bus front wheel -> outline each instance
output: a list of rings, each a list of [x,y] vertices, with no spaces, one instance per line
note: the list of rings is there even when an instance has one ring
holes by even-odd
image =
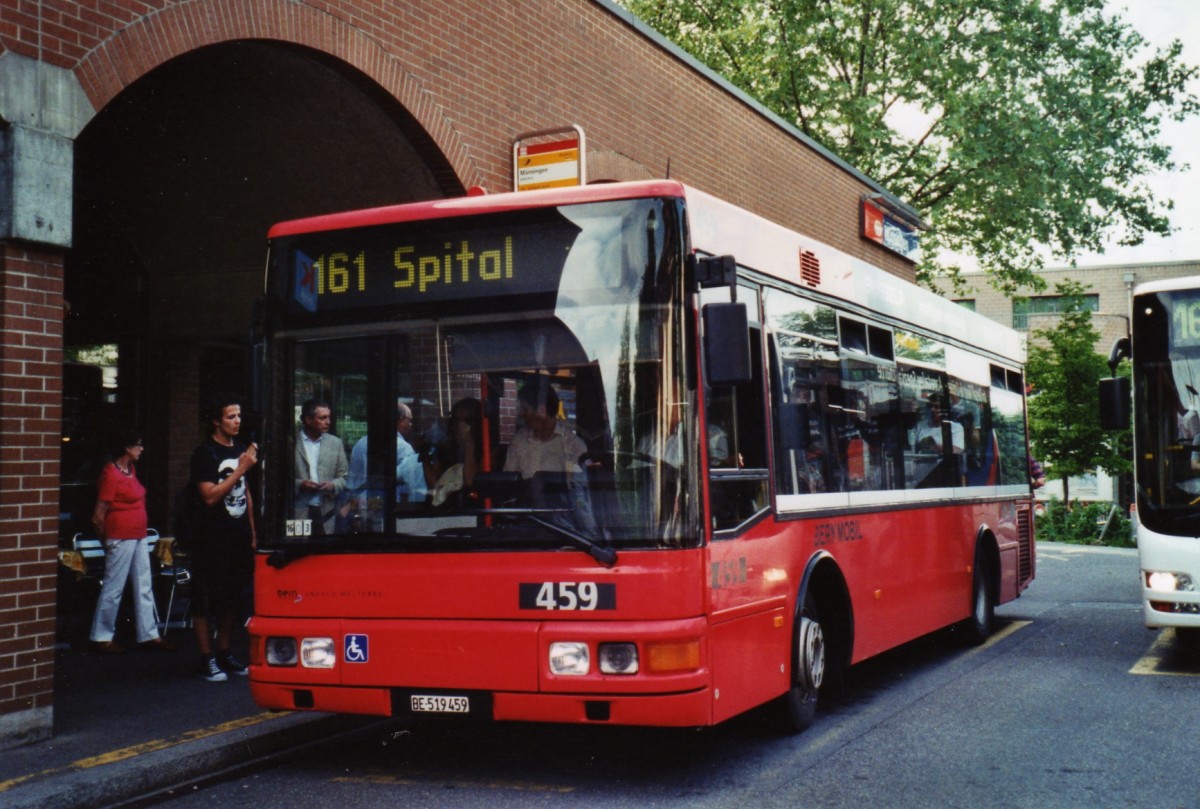
[[[827,651],[825,634],[812,596],[808,594],[796,623],[792,667],[792,682],[788,692],[779,698],[778,715],[784,730],[795,733],[805,730],[814,721],[820,688],[825,678]]]

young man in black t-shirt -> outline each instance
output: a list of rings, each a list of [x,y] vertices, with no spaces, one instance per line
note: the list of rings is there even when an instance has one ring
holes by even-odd
[[[236,396],[224,394],[213,397],[205,411],[205,418],[212,431],[211,436],[197,447],[191,458],[190,473],[202,506],[192,553],[194,627],[201,656],[200,675],[210,682],[224,682],[230,674],[247,675],[246,666],[231,655],[230,646],[238,603],[252,572],[252,560],[256,539],[252,500],[245,475],[257,462],[257,444],[246,446],[238,440],[241,423],[241,406]],[[215,628],[215,655],[212,632]]]

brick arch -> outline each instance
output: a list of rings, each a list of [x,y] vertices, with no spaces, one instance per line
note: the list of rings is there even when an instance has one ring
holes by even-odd
[[[308,6],[281,0],[217,0],[211,3],[187,3],[150,14],[111,35],[80,60],[74,72],[95,110],[100,110],[130,84],[168,60],[204,46],[242,40],[275,41],[308,47],[343,61],[377,83],[409,112],[440,150],[464,187],[484,184],[484,172],[430,91],[392,54],[366,33],[339,19]]]

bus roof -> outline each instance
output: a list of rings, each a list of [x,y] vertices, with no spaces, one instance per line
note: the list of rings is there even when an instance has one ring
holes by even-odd
[[[1144,282],[1135,286],[1134,295],[1151,294],[1160,292],[1200,289],[1200,275],[1191,276]]]
[[[733,251],[739,264],[801,287],[806,287],[872,313],[922,327],[950,340],[984,349],[996,356],[1022,365],[1026,357],[1026,336],[900,277],[824,243],[789,230],[755,214],[690,187],[686,192],[693,247],[711,253]],[[802,254],[807,254],[809,271],[801,272]]]
[[[545,207],[648,197],[685,197],[685,187],[679,182],[667,180],[652,180],[620,183],[599,183],[585,186],[533,191],[472,195],[336,213],[283,222],[271,228],[268,235],[271,239],[305,233],[487,213],[495,213]]]

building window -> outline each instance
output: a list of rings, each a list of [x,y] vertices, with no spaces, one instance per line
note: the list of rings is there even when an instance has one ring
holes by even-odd
[[[1060,296],[1039,296],[1026,298],[1014,298],[1013,303],[1013,328],[1020,330],[1029,330],[1029,315],[1057,314],[1067,311],[1067,298]],[[1099,312],[1099,296],[1095,294],[1080,296],[1083,311]]]
[[[952,301],[960,306],[973,312],[976,311],[976,301],[973,299],[960,299]]]

